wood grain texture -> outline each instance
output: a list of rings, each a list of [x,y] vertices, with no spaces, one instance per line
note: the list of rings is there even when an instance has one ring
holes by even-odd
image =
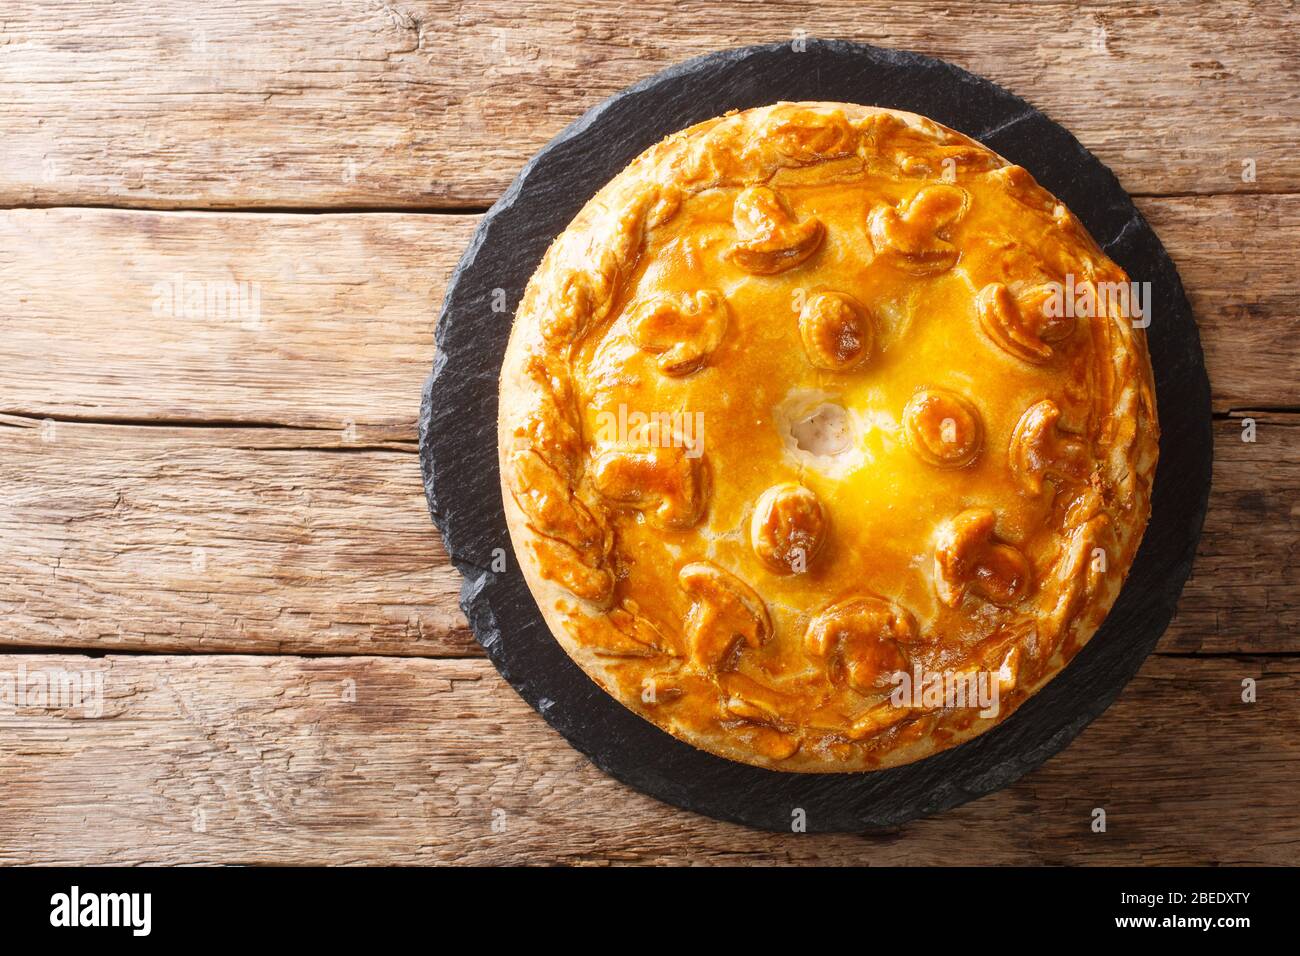
[[[484,661],[401,661],[371,658],[105,657],[0,656],[0,678],[55,672],[102,674],[103,716],[87,719],[83,707],[29,706],[0,712],[0,863],[583,863],[769,863],[876,864],[1143,863],[1295,864],[1300,861],[1300,826],[1294,814],[1294,768],[1300,749],[1300,663],[1292,659],[1150,659],[1118,702],[1065,751],[1013,786],[955,811],[876,836],[819,836],[761,833],[678,811],[631,791],[601,774],[543,723]],[[1256,679],[1258,702],[1241,703],[1242,679]],[[1093,809],[1106,810],[1106,833],[1092,833]]]
[[[1300,562],[1296,559],[1300,540],[1300,414],[1247,412],[1214,422],[1214,464],[1209,508],[1191,577],[1184,589],[1173,623],[1157,646],[1157,653],[1300,652]],[[1253,441],[1242,441],[1251,435],[1246,423],[1253,423]]]
[[[1178,268],[1201,335],[1215,412],[1244,408],[1300,408],[1300,304],[1292,292],[1295,250],[1300,247],[1300,196],[1257,196],[1253,197],[1197,197],[1137,200],[1137,205],[1150,222]],[[1159,322],[1158,302],[1152,322]]]
[[[0,375],[0,411],[96,419],[268,423],[305,427],[373,426],[412,441],[421,385],[431,369],[434,328],[445,285],[476,224],[476,216],[266,215],[61,210],[0,211],[0,327],[4,331],[6,361]],[[244,296],[235,310],[216,294],[232,281]],[[202,296],[191,304],[184,290],[197,285]],[[179,313],[173,290],[183,284]]]
[[[647,0],[635,3],[361,0],[305,6],[295,0],[235,0],[213,5],[157,0],[64,4],[55,12],[42,0],[8,0],[0,26],[0,129],[5,129],[0,205],[110,204],[160,207],[483,207],[497,198],[527,158],[568,123],[610,94],[673,63],[722,48],[819,36],[856,40],[943,57],[1019,93],[1075,133],[1137,194],[1300,191],[1300,159],[1293,148],[1300,131],[1294,97],[1300,65],[1296,9],[1292,3],[1205,0],[1168,7],[1117,2],[988,3],[958,0],[942,5],[906,0],[869,12],[850,0],[708,4]],[[1242,182],[1242,163],[1255,162],[1256,182]]]
[[[290,215],[59,209],[0,211],[0,318],[7,358],[0,366],[0,411],[40,417],[272,424],[332,428],[375,426],[391,437],[413,439],[420,389],[432,362],[433,328],[446,282],[469,240],[478,217],[447,215]],[[1180,268],[1201,331],[1216,409],[1300,406],[1300,314],[1292,291],[1294,250],[1300,242],[1300,196],[1213,196],[1139,200]],[[258,315],[222,313],[220,298],[190,314],[154,314],[178,276],[211,291],[226,281],[257,291]],[[484,321],[510,321],[509,313],[486,315]]]
[[[456,603],[460,584],[427,517],[413,446],[318,429],[180,428],[52,422],[0,417],[0,581],[0,645],[63,649],[319,654],[480,655]],[[1210,511],[1196,564],[1175,620],[1157,648],[1164,653],[1300,652],[1300,573],[1295,556],[1300,526],[1300,415],[1257,414],[1254,443],[1243,443],[1240,419],[1216,421],[1216,461]]]
[[[477,651],[456,603],[460,583],[430,522],[413,447],[314,430],[139,427],[55,423],[0,417],[0,611],[0,644],[45,647],[319,654],[354,653],[437,656]]]

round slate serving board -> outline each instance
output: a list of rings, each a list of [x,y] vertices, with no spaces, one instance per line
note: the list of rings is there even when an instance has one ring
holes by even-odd
[[[603,102],[565,130],[531,160],[481,224],[450,282],[437,328],[437,356],[423,398],[419,427],[421,467],[430,509],[455,566],[465,577],[460,603],[476,636],[501,674],[549,723],[606,773],[660,800],[714,817],[767,829],[788,831],[802,809],[808,832],[858,831],[891,826],[946,809],[1006,786],[1062,749],[1115,699],[1166,629],[1190,569],[1207,505],[1212,451],[1209,389],[1198,334],[1177,273],[1156,236],[1111,173],[1067,132],[1024,101],[989,82],[936,59],[846,42],[808,39],[801,50],[787,43],[718,52],[673,67]],[[1110,256],[1136,281],[1150,281],[1154,316],[1148,330],[1162,433],[1151,521],[1125,587],[1103,627],[1064,671],[997,728],[961,746],[900,768],[861,774],[787,774],[734,763],[684,744],[630,712],[586,677],[551,637],[514,559],[500,495],[496,447],[497,379],[515,307],[547,247],[595,192],[643,150],[675,131],[725,112],[783,100],[845,101],[914,111],[969,135],[1028,170],[1075,213]],[[503,553],[507,571],[490,570]]]

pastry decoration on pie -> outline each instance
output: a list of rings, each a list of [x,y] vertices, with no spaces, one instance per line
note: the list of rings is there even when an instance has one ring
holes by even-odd
[[[783,103],[712,119],[671,136],[645,152],[596,194],[551,246],[521,299],[502,371],[498,438],[504,502],[515,553],[554,638],[599,686],[646,719],[691,745],[737,761],[792,772],[866,771],[911,762],[989,730],[1057,674],[1092,636],[1115,601],[1147,523],[1159,435],[1145,334],[1114,293],[1129,282],[1069,211],[1026,173],[976,142],[921,116],[843,103]]]

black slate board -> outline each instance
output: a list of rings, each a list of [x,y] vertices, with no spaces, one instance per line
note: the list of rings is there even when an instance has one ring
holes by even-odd
[[[1059,126],[1019,98],[983,79],[936,59],[852,43],[808,39],[802,52],[787,43],[719,52],[680,64],[612,97],[576,121],[531,160],[481,224],[450,282],[437,328],[437,359],[424,393],[419,426],[421,464],[430,510],[455,565],[465,577],[460,603],[477,638],[501,674],[558,731],[606,773],[660,800],[714,817],[767,829],[790,831],[797,807],[805,812],[808,832],[857,831],[891,826],[952,807],[1008,785],[1062,749],[1115,699],[1166,629],[1190,569],[1207,505],[1212,451],[1209,388],[1197,331],[1177,273],[1164,248],[1110,171]],[[1133,280],[1152,282],[1153,321],[1148,331],[1162,431],[1152,519],[1126,586],[1101,630],[1066,669],[999,727],[964,745],[902,768],[863,774],[789,775],[723,760],[683,744],[624,708],[587,678],[552,638],[514,560],[503,513],[496,454],[497,378],[516,304],[545,250],[591,196],[640,152],[672,132],[725,112],[782,100],[846,101],[915,111],[974,137],[1031,172],[1043,186],[1062,199]],[[491,572],[495,549],[505,549],[508,571]],[[508,312],[492,311],[494,290],[504,290]]]

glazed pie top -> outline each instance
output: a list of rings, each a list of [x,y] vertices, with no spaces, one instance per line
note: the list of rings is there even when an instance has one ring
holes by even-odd
[[[1147,522],[1158,445],[1152,378],[1143,335],[1117,293],[1128,281],[1068,210],[1021,169],[968,138],[917,115],[846,104],[783,103],[702,122],[650,148],[602,189],[553,243],[522,297],[501,376],[499,446],[504,502],[516,554],[553,635],[593,680],[634,711],[690,744],[739,761],[791,771],[866,770],[908,762],[971,737],[1003,719],[1063,667],[1096,630],[1116,597]]]

